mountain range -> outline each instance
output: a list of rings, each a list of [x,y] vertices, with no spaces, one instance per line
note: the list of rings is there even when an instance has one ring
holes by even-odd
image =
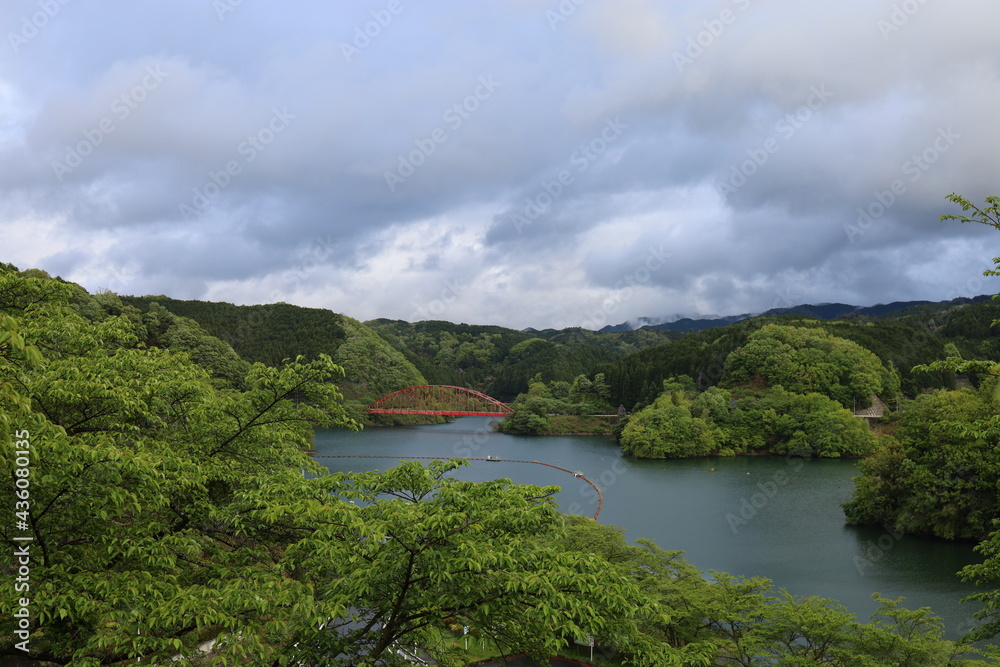
[[[600,329],[600,333],[614,333],[631,331],[639,329],[652,329],[664,331],[693,332],[733,324],[757,316],[792,314],[808,316],[823,320],[831,320],[845,318],[869,318],[876,319],[887,315],[900,316],[905,311],[932,310],[945,309],[955,306],[980,302],[992,298],[988,294],[969,298],[963,297],[941,302],[935,302],[922,300],[893,302],[888,304],[879,304],[872,306],[858,306],[840,303],[802,304],[791,307],[775,308],[759,313],[749,313],[727,316],[690,318],[684,317],[669,321],[664,318],[642,317],[615,325],[608,325]]]

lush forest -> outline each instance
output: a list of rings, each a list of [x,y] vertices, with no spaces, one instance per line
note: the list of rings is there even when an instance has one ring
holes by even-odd
[[[231,347],[241,359],[273,366],[299,355],[311,360],[326,353],[346,369],[347,377],[337,383],[350,402],[366,403],[395,390],[419,384],[448,384],[476,389],[506,401],[527,390],[530,379],[540,373],[548,380],[569,381],[603,363],[613,362],[632,352],[672,340],[682,334],[649,330],[604,334],[577,328],[561,330],[519,331],[497,326],[478,326],[437,321],[410,323],[382,319],[363,323],[339,313],[281,303],[257,306],[238,306],[226,303],[175,300],[165,296],[97,296],[122,303],[117,308],[131,307],[146,317],[182,318]]]
[[[91,295],[74,285],[6,265],[0,268],[0,445],[13,482],[2,487],[3,503],[24,519],[0,523],[2,539],[20,547],[29,578],[9,558],[4,567],[2,653],[11,657],[30,636],[31,657],[54,664],[90,665],[181,660],[198,665],[199,645],[213,638],[213,664],[283,664],[408,665],[398,647],[419,645],[441,665],[463,665],[462,628],[500,652],[552,656],[580,637],[595,636],[601,664],[664,666],[750,665],[925,666],[994,664],[965,643],[943,640],[940,622],[929,610],[906,611],[896,600],[878,599],[879,609],[867,622],[857,619],[832,600],[794,597],[773,589],[769,581],[696,571],[677,551],[666,551],[649,542],[627,543],[619,529],[560,514],[550,487],[461,482],[446,474],[462,462],[408,463],[387,472],[329,474],[305,455],[313,425],[356,428],[337,386],[346,372],[324,351],[272,365],[244,359],[194,321],[152,305],[140,309],[111,294]],[[672,414],[680,407],[710,425],[733,400],[721,386],[699,393],[694,379],[668,382],[651,407]],[[562,380],[531,379],[531,389],[586,411],[606,404],[611,390],[597,374]],[[830,373],[800,396],[823,406],[838,405],[840,389],[886,377],[865,354],[856,354],[857,376]],[[797,341],[813,342],[830,355],[859,351],[814,333],[775,331],[794,356],[813,349]],[[966,575],[995,584],[1000,582],[1000,538],[984,543],[987,560]],[[355,343],[359,356],[384,349],[341,320],[341,347]],[[764,386],[761,401],[783,406],[781,389]],[[986,621],[1000,606],[988,592]],[[977,400],[984,401],[992,385],[982,382]],[[979,634],[990,637],[998,628],[987,623]],[[978,419],[977,406],[962,404]]]
[[[643,329],[638,331],[603,334],[578,328],[538,331],[518,331],[497,326],[478,326],[437,321],[410,323],[381,319],[366,323],[402,353],[432,384],[448,384],[472,388],[506,401],[527,390],[531,379],[540,374],[547,381],[572,382],[578,375],[590,372],[597,365],[612,362],[630,353],[678,338],[678,333]]]
[[[321,309],[305,308],[282,303],[259,306],[237,306],[226,303],[175,300],[162,296],[131,297],[106,294],[95,296],[114,314],[125,314],[147,332],[146,345],[189,351],[197,364],[204,355],[198,347],[225,348],[229,355],[242,359],[244,364],[259,363],[274,367],[286,360],[301,357],[312,361],[328,354],[345,372],[334,381],[343,395],[351,417],[360,422],[368,419],[363,407],[383,395],[402,388],[428,383],[423,375],[396,350],[370,328],[349,317]],[[199,332],[197,339],[190,341],[186,348],[178,343],[177,327]],[[216,368],[209,364],[208,369],[215,372]],[[155,335],[162,329],[165,335]]]
[[[720,382],[725,372],[725,363],[731,353],[744,346],[756,331],[768,325],[812,328],[855,343],[877,356],[884,366],[898,372],[901,390],[908,395],[914,395],[925,389],[954,386],[954,374],[913,374],[912,367],[947,358],[946,347],[951,342],[960,354],[969,358],[988,358],[997,344],[995,335],[988,326],[991,317],[1000,317],[1000,306],[989,301],[975,304],[961,305],[928,317],[911,315],[889,320],[822,320],[794,315],[779,315],[754,318],[732,325],[689,334],[672,343],[642,350],[593,370],[605,375],[615,397],[629,408],[651,402],[659,393],[663,379],[685,375],[693,379],[698,389],[703,390]]]

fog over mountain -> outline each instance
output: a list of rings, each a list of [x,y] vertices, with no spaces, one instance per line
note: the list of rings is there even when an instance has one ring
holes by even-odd
[[[877,318],[884,316],[899,316],[912,313],[914,309],[924,306],[931,306],[932,310],[943,309],[992,299],[992,295],[980,295],[972,298],[961,297],[943,302],[936,303],[924,300],[896,302],[865,307],[839,303],[801,304],[790,307],[781,307],[770,309],[762,313],[747,313],[726,316],[708,315],[661,317],[641,317],[614,325],[607,325],[601,328],[600,332],[619,332],[647,328],[671,331],[695,331],[732,324],[759,315],[802,315],[823,320],[829,320],[851,317]]]

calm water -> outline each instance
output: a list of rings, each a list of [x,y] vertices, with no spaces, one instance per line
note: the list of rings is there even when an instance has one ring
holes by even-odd
[[[704,571],[712,569],[740,575],[766,577],[795,595],[834,598],[865,619],[875,608],[870,595],[877,591],[888,597],[905,597],[907,608],[929,606],[945,620],[948,638],[956,637],[970,628],[972,607],[957,600],[974,589],[954,576],[962,566],[981,560],[970,545],[892,535],[884,529],[846,526],[839,504],[850,498],[853,476],[858,474],[855,461],[784,459],[775,457],[729,458],[670,461],[628,460],[608,437],[519,437],[490,432],[487,418],[468,417],[443,425],[368,430],[358,433],[318,429],[316,436],[317,455],[472,457],[498,457],[551,463],[583,473],[601,488],[605,498],[599,521],[625,527],[628,539],[649,538],[665,549],[686,551],[687,560]],[[475,461],[455,475],[471,482],[504,477],[519,483],[562,486],[558,500],[564,512],[592,516],[598,507],[596,493],[586,482],[550,467],[517,463]],[[319,459],[332,471],[364,471],[392,467],[392,459]]]

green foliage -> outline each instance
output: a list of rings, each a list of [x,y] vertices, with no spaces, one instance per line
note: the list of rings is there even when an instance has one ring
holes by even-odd
[[[238,388],[242,388],[242,382],[250,367],[250,363],[240,358],[230,346],[217,338],[209,335],[193,320],[175,316],[162,309],[152,309],[142,318],[146,321],[156,317],[157,326],[147,326],[147,332],[156,332],[147,340],[147,344],[165,347],[176,352],[183,352],[189,355],[192,361],[209,371],[213,375]]]
[[[725,638],[719,654],[723,659],[741,665],[776,665],[803,666],[820,664],[838,667],[940,667],[988,664],[963,658],[974,653],[968,645],[942,639],[942,622],[927,609],[908,610],[901,607],[899,601],[883,598],[876,593],[873,597],[880,605],[869,623],[860,623],[840,605],[831,600],[815,597],[799,598],[782,591],[777,596],[770,594],[770,582],[763,579],[738,579],[722,573],[713,573],[716,578],[717,596],[708,615],[710,626]]]
[[[671,379],[664,383],[665,392],[650,405],[631,415],[619,433],[619,441],[625,453],[642,458],[679,458],[721,454],[764,452],[784,455],[832,457],[864,455],[871,451],[874,441],[868,426],[835,401],[818,393],[796,394],[779,387],[762,391],[736,394],[713,387],[698,395]]]
[[[970,659],[977,653],[966,644],[942,639],[942,622],[927,609],[907,610],[897,601],[873,595],[879,607],[867,623],[860,622],[842,606],[829,599],[793,596],[783,591],[774,591],[771,582],[762,578],[745,579],[714,571],[705,576],[685,561],[681,552],[662,550],[647,540],[628,545],[620,528],[600,525],[584,517],[568,517],[566,531],[555,543],[566,551],[581,551],[598,555],[638,584],[641,590],[670,612],[667,617],[641,627],[643,631],[687,655],[691,664],[782,665],[794,666],[829,665],[844,667],[953,667],[991,664]],[[601,655],[612,657],[615,652],[603,649]],[[702,655],[709,659],[699,664]]]
[[[496,424],[496,430],[505,433],[519,435],[525,435],[542,434],[546,432],[549,426],[548,411],[552,403],[551,399],[546,399],[535,396],[529,396],[521,395],[513,405],[514,412]]]
[[[646,331],[603,334],[578,328],[555,331],[517,331],[496,326],[477,326],[436,321],[411,323],[381,319],[367,323],[411,361],[432,384],[449,384],[473,388],[503,400],[508,400],[527,391],[529,382],[538,373],[547,381],[573,382],[581,373],[589,375],[595,366],[606,363],[643,347],[657,344],[675,337],[675,333]]]
[[[661,391],[663,380],[670,377],[687,376],[694,379],[699,390],[718,384],[722,376],[725,359],[734,350],[745,342],[746,338],[757,326],[757,321],[750,320],[736,324],[688,334],[672,342],[635,352],[614,363],[596,367],[595,372],[603,372],[610,387],[612,404],[624,404],[628,408],[639,408],[652,402]]]
[[[109,312],[120,311],[141,313],[134,319],[147,330],[147,344],[188,352],[193,360],[230,382],[245,374],[248,364],[226,348],[227,343],[244,359],[273,366],[300,355],[307,360],[329,355],[346,373],[337,384],[350,403],[349,409],[356,420],[368,419],[362,408],[383,395],[410,386],[427,384],[427,380],[403,355],[368,327],[353,319],[326,310],[305,308],[280,303],[263,306],[236,306],[232,304],[176,300],[165,297],[115,297],[120,303],[117,307],[104,296],[105,306]]]
[[[983,224],[1000,230],[1000,196],[986,196],[984,206],[977,206],[963,196],[953,193],[945,198],[961,207],[963,214],[945,214],[940,217],[942,221],[954,220],[964,223],[974,223]]]
[[[281,522],[251,518],[261,507],[253,498],[266,488],[292,489],[305,483],[299,469],[317,470],[303,453],[313,424],[347,425],[336,390],[327,380],[340,370],[327,359],[296,361],[278,370],[257,365],[248,372],[245,392],[216,389],[206,371],[191,363],[188,357],[165,349],[141,348],[135,325],[123,315],[91,324],[70,307],[71,288],[42,278],[4,278],[2,290],[8,298],[2,311],[6,343],[0,351],[0,408],[4,465],[13,468],[12,434],[30,441],[31,471],[29,503],[32,564],[32,656],[61,663],[112,662],[142,655],[165,657],[184,650],[199,628],[218,627],[232,644],[222,652],[231,659],[268,654],[272,642],[292,639],[288,629],[310,624],[319,610],[306,585],[280,564],[281,546],[288,540]],[[13,609],[14,585],[3,585],[3,608]],[[15,486],[2,487],[3,504],[14,507]],[[15,530],[7,523],[0,530],[0,538],[10,543]]]
[[[652,405],[631,416],[621,432],[620,443],[625,453],[642,458],[683,458],[707,455],[718,447],[709,423],[701,417],[694,417],[691,412],[692,402],[681,390],[667,390]]]
[[[594,368],[594,372],[604,372],[610,387],[612,403],[638,408],[648,404],[659,394],[663,378],[685,375],[693,378],[701,391],[723,381],[726,361],[731,352],[746,345],[752,335],[767,325],[814,329],[857,344],[876,355],[885,369],[882,373],[883,395],[892,396],[897,389],[893,374],[899,375],[899,390],[912,395],[928,388],[954,388],[954,374],[910,374],[911,367],[945,359],[945,344],[953,342],[967,359],[1000,358],[1000,332],[989,330],[989,324],[1000,317],[1000,305],[987,302],[971,303],[966,300],[963,304],[893,319],[870,320],[859,318],[822,321],[798,315],[761,316],[731,325],[688,334],[672,342],[640,350],[615,362]]]
[[[513,403],[514,412],[496,425],[498,431],[511,434],[543,434],[549,431],[551,424],[550,415],[579,415],[612,414],[612,408],[606,399],[609,391],[603,375],[598,373],[592,381],[585,375],[580,375],[573,379],[572,383],[556,380],[546,384],[539,381],[540,375],[532,379],[526,394],[521,394]]]
[[[947,358],[960,356],[966,359],[1000,359],[1000,328],[994,326],[995,321],[1000,320],[1000,302],[991,300],[971,307],[956,309],[943,319],[941,333],[953,343],[955,350],[944,353]]]
[[[942,391],[922,396],[904,408],[895,439],[883,438],[873,455],[861,464],[862,473],[851,501],[844,506],[849,521],[893,526],[896,531],[954,539],[981,539],[989,533],[994,518],[1000,514],[1000,462],[996,455],[997,436],[1000,432],[1000,406],[994,398],[994,380],[977,390]]]
[[[976,549],[984,558],[983,562],[966,566],[959,574],[963,580],[973,582],[980,585],[1000,585],[1000,531],[993,531],[988,538],[977,545]],[[993,588],[965,597],[963,601],[980,603],[981,607],[974,617],[982,622],[965,638],[970,641],[991,639],[1000,634],[1000,589]]]
[[[351,525],[322,528],[322,539],[303,540],[290,548],[290,557],[300,571],[323,573],[316,595],[352,602],[352,614],[332,618],[327,627],[343,627],[343,632],[316,631],[305,643],[308,647],[293,656],[298,660],[343,654],[345,664],[359,664],[376,656],[387,656],[387,649],[400,640],[425,646],[440,664],[459,665],[460,655],[441,644],[435,628],[461,624],[496,643],[508,654],[524,652],[546,657],[557,653],[575,637],[599,636],[640,665],[681,665],[674,650],[642,633],[641,628],[664,615],[662,608],[623,574],[591,554],[554,548],[549,542],[557,536],[563,524],[551,497],[556,487],[513,486],[508,479],[482,483],[462,482],[443,476],[459,464],[435,462],[426,467],[412,462],[386,472],[333,476],[331,491],[340,497],[358,502]],[[360,539],[352,534],[364,525]]]
[[[343,317],[328,310],[299,307],[282,303],[253,306],[238,306],[227,303],[178,300],[162,296],[120,296],[125,304],[134,306],[144,313],[150,311],[154,302],[170,313],[196,321],[206,332],[229,344],[242,359],[272,366],[280,365],[284,359],[302,356],[307,359],[315,359],[321,354],[334,355],[337,349],[347,338]]]
[[[949,410],[947,415],[942,415],[941,429],[947,430],[951,436],[965,440],[962,454],[971,453],[971,457],[979,463],[986,459],[987,468],[973,471],[977,479],[971,481],[971,501],[996,517],[1000,512],[996,506],[1000,492],[1000,471],[996,461],[996,444],[1000,431],[1000,365],[979,364],[979,369],[958,359],[948,359],[954,370],[970,370],[981,373],[987,381],[978,394],[983,405],[969,404],[967,396],[962,411]],[[965,567],[960,574],[965,580],[983,584],[1000,584],[1000,532],[994,531],[976,547],[984,557],[984,562]],[[980,223],[1000,230],[1000,197],[987,197],[983,207],[976,206],[962,196],[951,194],[948,199],[962,207],[963,215],[948,214],[941,217],[942,221],[955,220],[964,223]],[[981,602],[982,608],[975,616],[983,623],[970,634],[970,639],[988,639],[1000,635],[1000,590],[994,589],[971,595],[966,599]],[[971,324],[967,321],[954,324],[956,328],[964,324],[960,333],[972,338],[983,338],[1000,322],[994,298],[989,325],[980,317]],[[996,269],[984,271],[984,275],[993,276],[1000,275],[1000,257],[993,259]],[[994,345],[987,350],[989,358],[1000,359],[1000,350]],[[981,513],[973,526],[980,530],[986,517]],[[975,328],[969,336],[970,326]],[[995,520],[992,528],[998,527]]]
[[[895,373],[884,367],[876,355],[857,344],[814,328],[782,326],[767,324],[749,337],[746,343],[727,357],[725,363],[726,384],[730,386],[748,385],[759,378],[768,386],[780,385],[795,393],[820,393],[841,403],[845,407],[869,407],[873,395],[895,396],[899,389],[899,380]]]
[[[376,398],[407,387],[427,384],[425,378],[396,350],[369,328],[352,318],[342,317],[346,340],[337,348],[334,360],[345,369],[345,381],[341,385],[347,396],[359,396],[363,398]]]

